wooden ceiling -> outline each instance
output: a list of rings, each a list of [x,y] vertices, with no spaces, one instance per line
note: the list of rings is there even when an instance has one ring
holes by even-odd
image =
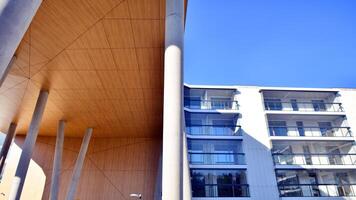
[[[56,135],[57,124],[59,119],[64,119],[68,122],[65,131],[67,136],[83,136],[86,127],[94,127],[94,136],[105,137],[160,137],[162,133],[163,87],[163,63],[165,0],[44,0],[33,21],[17,50],[16,59],[8,76],[0,90],[0,130],[6,132],[11,121],[18,122],[17,133],[26,135],[38,95],[41,88],[48,89],[50,93],[40,130],[40,135]]]

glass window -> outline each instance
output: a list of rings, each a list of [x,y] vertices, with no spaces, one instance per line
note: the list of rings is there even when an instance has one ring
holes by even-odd
[[[211,108],[214,109],[230,109],[232,108],[231,103],[231,98],[218,97],[211,97]]]
[[[249,196],[248,187],[246,177],[246,170],[236,170],[232,169],[216,170],[192,169],[191,172],[192,187],[193,197],[245,197]]]
[[[200,95],[199,97],[190,96],[192,97],[188,97],[184,98],[184,105],[189,108],[196,109],[200,109],[201,107],[201,99]]]
[[[315,111],[326,111],[326,104],[325,106],[324,100],[312,100],[313,107]]]
[[[287,136],[288,134],[288,130],[286,126],[286,122],[284,121],[269,121],[268,124],[269,122],[269,127],[270,135],[273,136]]]
[[[299,136],[305,136],[305,134],[304,125],[302,121],[298,121],[296,122],[297,128],[297,130],[299,134]]]
[[[280,99],[265,99],[265,110],[282,110],[282,104]]]
[[[297,101],[298,100],[294,99],[289,100],[291,101],[291,104],[293,111],[298,111],[299,110]]]

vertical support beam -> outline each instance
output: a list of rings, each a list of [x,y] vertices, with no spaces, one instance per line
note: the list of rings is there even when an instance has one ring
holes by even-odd
[[[35,108],[27,135],[23,145],[22,151],[13,182],[11,188],[10,194],[9,196],[9,200],[15,200],[13,199],[19,200],[22,192],[26,176],[32,155],[33,150],[38,134],[40,124],[45,108],[49,93],[48,91],[42,90],[39,95],[36,104]]]
[[[62,157],[64,138],[64,134],[65,122],[64,120],[60,120],[58,124],[57,135],[56,142],[54,159],[53,164],[52,178],[50,192],[50,200],[58,200],[59,182],[61,167]]]
[[[43,0],[5,0],[0,2],[0,67],[0,80],[3,80],[5,77],[7,72],[11,66],[9,63],[31,22],[33,17],[37,11]]]
[[[162,188],[162,200],[182,200],[182,124],[183,90],[183,45],[184,23],[184,0],[166,0],[166,15],[165,38],[165,53],[164,76],[164,95],[163,128],[163,143]]]
[[[2,147],[0,155],[0,180],[1,180],[3,173],[4,168],[6,159],[11,145],[13,140],[15,136],[15,132],[16,130],[17,124],[13,123],[11,123],[7,134],[5,138],[5,140]]]
[[[88,147],[91,137],[93,129],[91,128],[87,128],[86,133],[83,139],[81,147],[73,172],[71,181],[69,186],[68,191],[66,198],[66,200],[73,200],[76,192],[77,187],[80,177],[81,172],[85,157]]]

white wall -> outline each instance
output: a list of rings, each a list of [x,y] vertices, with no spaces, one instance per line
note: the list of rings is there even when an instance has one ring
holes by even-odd
[[[250,191],[251,199],[256,200],[275,200],[279,199],[279,194],[277,186],[273,163],[270,150],[271,146],[269,138],[269,133],[267,127],[266,118],[264,114],[264,106],[261,95],[257,87],[242,87],[238,89],[240,93],[238,98],[239,102],[241,115],[240,122],[243,132],[243,144],[246,157],[247,168],[247,179],[250,186]]]

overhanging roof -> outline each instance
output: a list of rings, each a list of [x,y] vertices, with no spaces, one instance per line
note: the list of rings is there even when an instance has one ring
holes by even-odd
[[[27,131],[38,95],[41,88],[49,89],[50,93],[40,130],[40,135],[55,135],[59,118],[67,120],[66,136],[82,136],[86,127],[94,127],[94,136],[113,136],[148,137],[161,136],[162,132],[163,76],[163,59],[165,15],[165,0],[80,0],[76,1],[68,0],[44,0],[21,43],[16,53],[17,58],[9,75],[0,89],[0,131],[7,131],[10,121],[16,121],[18,125],[17,132],[24,135]]]

